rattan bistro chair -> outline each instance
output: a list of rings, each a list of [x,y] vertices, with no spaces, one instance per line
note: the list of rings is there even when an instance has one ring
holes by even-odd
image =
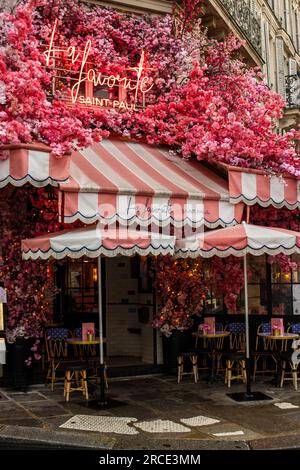
[[[226,363],[225,376],[225,383],[230,389],[232,380],[243,380],[243,382],[246,382],[246,372],[245,349],[245,325],[246,324],[242,323],[233,322],[228,324],[225,328],[225,330],[230,332],[229,347],[230,351],[223,354]]]
[[[271,334],[271,322],[263,322],[258,326],[256,339],[255,350],[253,357],[254,366],[253,367],[253,382],[255,382],[256,376],[259,373],[265,374],[267,372],[276,372],[277,366],[276,356],[273,351],[274,347],[273,341],[267,338],[259,336],[259,333]],[[266,366],[272,362],[274,363],[274,368],[269,370]],[[258,367],[261,362],[262,367],[260,370]]]
[[[284,381],[288,380],[292,380],[294,388],[297,392],[298,388],[298,373],[299,369],[298,358],[300,359],[300,347],[299,340],[295,340],[295,341],[291,348],[286,350],[279,353],[280,367],[279,365],[280,371],[280,387],[283,388]],[[300,335],[300,323],[296,323],[291,325],[288,329],[288,333],[289,332]],[[295,355],[296,350],[299,352],[296,355],[297,360],[295,361]]]
[[[54,391],[54,383],[64,380],[66,362],[68,361],[68,345],[66,340],[69,335],[69,330],[65,328],[49,328],[45,333],[45,343],[48,362],[49,365],[46,380],[51,383],[51,390]]]
[[[99,355],[99,347],[94,344],[90,345],[73,345],[73,349],[75,357],[83,361],[87,362],[88,366],[90,370],[89,378],[89,382],[97,381],[99,378],[100,358]],[[82,338],[82,328],[78,327],[71,331],[71,336],[75,338]],[[104,375],[105,385],[108,389],[108,379],[106,357],[105,364]],[[96,336],[99,336],[99,332],[96,328],[95,332]]]
[[[87,372],[89,368],[88,364],[81,361],[76,363],[68,364],[65,365],[64,386],[64,396],[66,401],[68,402],[70,397],[70,393],[77,391],[81,391],[85,399],[87,400],[89,399],[87,379]]]

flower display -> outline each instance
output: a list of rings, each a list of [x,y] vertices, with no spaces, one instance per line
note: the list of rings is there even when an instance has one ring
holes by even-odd
[[[199,0],[184,0],[174,16],[168,15],[162,17],[121,14],[111,9],[74,0],[54,0],[51,4],[44,0],[25,0],[20,2],[12,13],[3,10],[0,14],[0,21],[3,26],[0,31],[0,144],[40,141],[50,146],[55,155],[62,156],[76,144],[81,147],[91,145],[112,133],[138,139],[144,138],[150,143],[167,144],[184,157],[218,161],[252,168],[263,167],[278,173],[287,172],[300,176],[300,165],[294,139],[299,133],[295,129],[280,135],[275,132],[275,120],[281,117],[284,104],[282,98],[268,87],[260,71],[249,67],[237,56],[241,42],[231,35],[221,41],[208,38],[199,18],[203,9],[203,2]],[[139,112],[125,111],[120,112],[110,108],[88,109],[75,104],[71,108],[65,100],[63,79],[53,90],[54,70],[46,66],[44,53],[49,42],[55,20],[57,24],[56,44],[63,48],[70,47],[80,51],[88,39],[91,45],[90,60],[101,73],[123,76],[127,70],[135,68],[143,52],[153,86],[147,96],[146,107],[140,105]],[[174,34],[174,23],[179,16],[181,34]],[[76,72],[77,63],[71,61],[74,71],[66,61],[62,65],[69,71]],[[138,104],[142,105],[141,95]]]
[[[1,207],[1,225],[5,234],[2,249],[3,262],[0,266],[0,277],[7,291],[8,323],[6,333],[8,343],[14,343],[19,336],[32,341],[31,354],[25,362],[30,365],[33,358],[37,360],[41,358],[39,347],[45,324],[51,319],[53,298],[58,291],[54,284],[53,274],[51,266],[41,261],[26,261],[22,259],[21,248],[21,239],[27,237],[36,236],[47,231],[55,230],[58,226],[56,200],[49,200],[46,190],[33,188],[29,186],[16,190],[10,186],[1,190],[3,195]]]
[[[206,324],[208,323],[204,323],[200,325],[199,326],[199,330],[207,333],[208,332],[209,332],[211,328],[210,325]]]
[[[174,330],[184,330],[192,326],[194,315],[198,315],[202,312],[207,291],[207,286],[204,277],[201,260],[176,260],[168,256],[164,256],[153,260],[154,282],[159,298],[159,305],[158,314],[153,321],[153,327],[159,329],[165,336],[169,337]]]

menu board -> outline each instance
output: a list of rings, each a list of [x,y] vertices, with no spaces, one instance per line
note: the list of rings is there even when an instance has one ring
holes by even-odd
[[[83,341],[87,341],[88,339],[87,335],[90,334],[95,335],[95,324],[93,323],[82,323],[82,339]]]
[[[272,330],[275,329],[279,330],[280,334],[282,334],[284,333],[284,329],[283,318],[272,318],[271,321],[271,326]]]
[[[215,317],[205,317],[204,320],[204,324],[207,324],[209,327],[208,333],[213,334],[215,334]]]
[[[7,299],[6,290],[2,287],[0,287],[0,303],[7,303]]]

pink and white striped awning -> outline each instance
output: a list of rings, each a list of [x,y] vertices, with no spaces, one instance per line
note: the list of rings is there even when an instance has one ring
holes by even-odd
[[[233,227],[223,228],[191,236],[184,239],[180,239],[176,241],[175,252],[178,257],[201,257],[208,258],[213,256],[226,257],[231,255],[239,257],[249,254],[256,256],[264,254],[275,255],[282,253],[289,255],[296,253],[300,253],[300,233],[293,231],[279,228],[247,224],[244,222]]]
[[[243,209],[243,204],[234,205],[229,202],[228,182],[196,161],[184,161],[178,156],[172,155],[162,147],[114,139],[116,140],[105,140],[88,148],[73,153],[70,166],[70,181],[60,185],[61,215],[65,222],[71,223],[78,219],[86,223],[92,223],[99,219],[106,224],[111,224],[117,221],[124,225],[138,224],[144,227],[152,223],[162,226],[172,224],[176,227],[188,226],[199,227],[204,224],[209,227],[233,225],[241,220]]]
[[[22,241],[22,253],[24,259],[47,259],[51,257],[57,259],[61,259],[66,257],[75,258],[79,258],[83,256],[94,258],[102,255],[110,257],[121,255],[126,256],[131,256],[136,254],[143,255],[170,255],[174,254],[175,237],[161,234],[116,227],[116,228],[105,229],[98,224],[85,228],[66,230],[55,233],[50,233],[31,239],[26,239]]]
[[[62,182],[67,181],[69,174],[69,166],[70,156],[66,155],[62,158],[57,158],[50,154],[50,149],[42,144],[32,145],[21,144],[19,145],[11,145],[1,146],[0,151],[5,156],[0,158],[0,189],[10,183],[15,186],[22,186],[28,182],[37,187],[45,186],[49,184],[55,186]]]
[[[229,188],[230,196],[230,202],[234,204],[243,202],[247,205],[252,205],[257,203],[263,207],[272,206],[277,208],[286,207],[291,210],[300,207],[300,181],[292,176],[285,175],[281,177],[273,175],[269,175],[262,171],[233,167],[228,167]]]

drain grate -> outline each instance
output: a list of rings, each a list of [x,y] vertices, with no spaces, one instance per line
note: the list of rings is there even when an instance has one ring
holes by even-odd
[[[133,427],[128,426],[128,424],[137,421],[137,418],[123,417],[95,416],[91,415],[75,415],[70,419],[59,427],[61,428],[72,429],[88,431],[92,431],[104,433],[109,433],[124,434],[131,435],[138,434],[138,431]]]
[[[190,429],[186,427],[181,424],[171,421],[158,419],[159,420],[149,421],[143,421],[133,425],[146,432],[153,433],[176,433],[191,432],[191,429]]]
[[[203,426],[215,424],[220,422],[220,420],[215,419],[208,417],[199,415],[191,418],[181,419],[180,421],[185,424],[192,427],[197,426]]]

